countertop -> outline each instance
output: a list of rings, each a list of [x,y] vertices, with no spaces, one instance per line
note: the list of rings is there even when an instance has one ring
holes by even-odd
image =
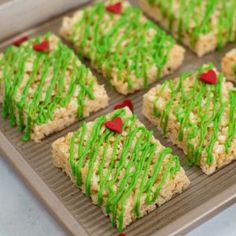
[[[44,235],[51,236],[66,236],[67,234],[55,219],[49,213],[42,203],[35,197],[23,182],[21,178],[17,175],[12,167],[0,156],[0,236],[40,236]],[[236,204],[235,204],[200,226],[188,234],[188,236],[209,236],[210,234],[216,236],[236,236],[236,226],[235,222],[236,216]]]

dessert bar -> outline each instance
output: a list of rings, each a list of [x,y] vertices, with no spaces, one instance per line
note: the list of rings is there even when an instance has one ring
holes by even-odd
[[[72,44],[81,57],[89,60],[94,68],[95,68],[107,78],[117,91],[123,94],[128,94],[147,87],[151,83],[155,82],[163,76],[171,73],[181,65],[184,57],[184,49],[176,44],[174,40],[157,26],[145,17],[142,13],[140,9],[132,7],[127,1],[106,1],[106,3],[97,3],[91,7],[86,8],[77,12],[71,17],[64,18],[61,30],[61,35]]]
[[[55,166],[62,169],[70,178],[86,195],[92,199],[93,203],[101,207],[105,215],[109,215],[112,221],[112,225],[117,227],[121,231],[132,222],[148,213],[172,198],[175,194],[180,193],[189,186],[189,181],[183,169],[180,165],[179,157],[173,154],[171,148],[163,146],[158,140],[154,138],[153,133],[145,128],[135,115],[127,108],[121,108],[105,116],[101,116],[94,121],[82,124],[80,128],[75,132],[70,133],[65,137],[60,138],[52,144],[53,159]]]
[[[226,54],[222,60],[221,66],[222,68],[222,70],[226,78],[229,80],[236,82],[236,49],[232,49]]]
[[[90,71],[76,56],[72,50],[62,43],[61,39],[50,33],[32,39],[24,40],[20,39],[11,46],[6,49],[5,53],[0,55],[0,92],[3,105],[3,114],[5,118],[9,117],[12,126],[18,125],[20,131],[24,133],[23,138],[26,141],[32,139],[37,142],[54,132],[59,131],[72,124],[80,118],[87,116],[91,113],[107,106],[108,104],[108,97],[103,86],[98,84],[97,80]]]
[[[211,174],[222,167],[236,159],[236,90],[231,82],[226,82],[223,74],[218,73],[212,64],[202,66],[196,73],[184,73],[178,78],[166,81],[161,85],[156,86],[143,96],[143,112],[146,117],[161,130],[163,134],[184,151],[187,157],[187,161],[189,165],[195,165],[200,166],[204,173]]]
[[[140,0],[140,4],[143,10],[156,21],[165,29],[172,33],[175,38],[187,46],[199,56],[201,56],[218,48],[222,48],[225,44],[236,40],[236,0],[208,0],[204,1],[200,0],[147,0]]]

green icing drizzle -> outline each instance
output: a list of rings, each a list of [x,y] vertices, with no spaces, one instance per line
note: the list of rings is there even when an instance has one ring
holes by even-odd
[[[78,101],[78,118],[83,117],[84,101],[86,96],[90,99],[95,99],[93,92],[94,83],[96,82],[95,77],[89,75],[89,70],[84,65],[80,64],[72,50],[65,45],[58,39],[57,48],[49,53],[35,52],[32,47],[33,44],[38,43],[45,39],[50,40],[51,32],[43,36],[32,39],[18,48],[12,46],[7,49],[0,63],[3,71],[3,80],[5,92],[3,105],[5,118],[10,117],[11,125],[15,126],[18,119],[19,130],[24,132],[23,140],[26,141],[30,139],[31,134],[31,130],[34,125],[42,125],[53,119],[55,110],[59,107],[66,107],[70,102],[76,91],[79,90],[77,99]],[[65,89],[65,74],[71,69],[71,79],[69,83],[68,89]],[[33,65],[31,72],[26,72],[26,66],[31,60]],[[29,93],[34,88],[34,94],[33,98],[29,100]],[[72,65],[72,69],[68,67]]]
[[[187,73],[181,75],[177,84],[173,81],[165,81],[161,88],[153,106],[153,114],[160,119],[160,125],[165,135],[167,131],[170,111],[171,113],[172,111],[180,125],[178,140],[182,142],[185,136],[187,141],[187,160],[189,165],[200,165],[200,158],[204,151],[207,155],[207,162],[210,166],[213,162],[214,158],[212,154],[214,146],[217,140],[224,110],[229,108],[229,116],[228,137],[225,143],[225,149],[227,153],[231,147],[232,142],[236,135],[236,120],[235,116],[236,112],[236,94],[234,89],[230,91],[230,98],[227,102],[223,100],[222,90],[224,81],[224,78],[222,74],[218,74],[218,83],[215,85],[208,85],[200,81],[199,77],[202,73],[214,68],[212,64],[200,68],[192,79],[194,80],[193,86],[185,90],[183,86],[184,82],[193,74]],[[171,90],[170,98],[161,112],[158,108],[158,103],[166,87],[170,88]],[[197,113],[196,123],[192,121],[191,114]],[[213,127],[211,136],[209,137],[209,127]],[[194,140],[198,136],[200,141],[196,144]],[[207,147],[205,145],[205,139],[209,139]],[[173,111],[173,105],[177,103]]]
[[[233,67],[233,72],[236,77],[236,63]]]
[[[138,218],[140,214],[141,197],[146,193],[146,203],[149,205],[155,204],[161,190],[166,182],[168,176],[173,177],[180,169],[179,158],[171,154],[172,152],[171,148],[163,148],[156,159],[157,151],[157,144],[152,141],[153,137],[153,133],[149,131],[143,126],[135,126],[137,119],[136,115],[128,116],[123,108],[115,112],[111,118],[111,120],[119,116],[124,121],[123,128],[127,133],[125,139],[121,134],[117,134],[109,130],[103,128],[107,118],[103,115],[95,121],[92,127],[88,128],[87,124],[83,123],[81,127],[70,139],[70,143],[69,160],[73,175],[75,176],[76,182],[80,188],[83,183],[85,186],[85,192],[87,196],[91,196],[91,186],[94,175],[94,167],[98,166],[98,186],[97,201],[99,206],[104,206],[107,214],[111,214],[113,226],[117,225],[119,231],[122,231],[126,204],[128,199],[134,191],[138,191],[135,197],[135,207],[134,212]],[[86,167],[88,172],[83,180],[82,178],[82,169]],[[159,184],[155,187],[154,186],[158,178],[160,180]],[[150,174],[150,168],[152,164],[153,172]],[[108,156],[108,150],[112,148],[110,153]],[[104,202],[104,196],[106,196],[106,202]],[[164,160],[166,166],[163,168]],[[91,132],[87,133],[90,128]]]
[[[228,152],[231,146],[233,140],[236,134],[236,121],[235,123],[236,117],[236,91],[235,89],[231,91],[230,96],[230,120],[228,130],[228,138],[225,144],[226,151]]]
[[[127,82],[129,90],[132,90],[134,82],[134,76],[138,79],[143,79],[143,85],[146,89],[149,83],[148,71],[151,67],[155,67],[157,71],[157,81],[160,77],[161,73],[167,62],[168,56],[170,51],[176,42],[163,31],[150,21],[143,21],[142,12],[138,9],[131,7],[124,8],[123,12],[117,19],[114,15],[107,12],[103,3],[99,3],[92,8],[84,10],[82,13],[83,15],[79,21],[74,25],[70,35],[70,39],[77,47],[80,55],[91,60],[92,64],[96,66],[99,71],[105,72],[106,77],[111,79],[113,70],[115,69],[118,75],[118,79]],[[150,40],[147,36],[150,32],[150,31],[154,32]]]
[[[177,30],[178,34],[178,38],[181,42],[183,34],[188,34],[191,38],[191,43],[193,47],[194,47],[200,35],[205,35],[211,32],[216,30],[217,34],[218,48],[222,48],[227,42],[235,40],[235,35],[236,27],[235,29],[236,6],[236,0],[210,0],[206,1],[198,0],[169,0],[165,1],[159,0],[147,0],[150,5],[159,7],[163,15],[166,16],[169,21],[169,30],[172,30],[174,20],[178,20],[178,26]],[[220,12],[217,15],[218,18],[215,25],[212,22],[216,12]],[[173,7],[176,3],[179,7]]]

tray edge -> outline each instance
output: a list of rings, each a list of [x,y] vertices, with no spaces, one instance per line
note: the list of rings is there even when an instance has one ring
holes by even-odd
[[[220,193],[219,193],[209,200],[203,203],[182,216],[173,222],[164,227],[156,232],[152,234],[152,236],[165,235],[172,236],[177,236],[184,235],[203,223],[216,215],[233,204],[236,203],[236,183],[234,184],[229,187],[224,191]],[[221,200],[224,199],[223,201]]]
[[[81,224],[77,221],[75,219],[68,209],[62,204],[61,200],[57,197],[55,193],[53,193],[43,180],[24,159],[20,153],[16,149],[4,135],[0,130],[0,146],[2,157],[6,159],[14,168],[20,176],[20,177],[24,179],[26,184],[28,185],[33,192],[39,199],[56,218],[70,233],[74,235],[85,236],[89,235],[87,231],[83,228]]]

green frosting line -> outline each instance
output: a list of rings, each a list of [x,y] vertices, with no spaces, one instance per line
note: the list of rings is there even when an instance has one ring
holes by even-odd
[[[233,72],[236,77],[236,62],[235,65],[233,67]]]
[[[178,26],[177,30],[178,34],[178,39],[181,41],[183,37],[183,34],[188,34],[191,38],[191,43],[194,48],[196,43],[200,36],[208,34],[213,31],[217,30],[217,40],[218,48],[222,48],[227,42],[235,40],[235,27],[236,5],[236,0],[210,0],[206,1],[198,0],[189,0],[191,1],[182,0],[178,1],[174,0],[165,1],[159,0],[147,0],[150,5],[159,7],[163,15],[168,19],[169,23],[169,30],[172,31],[173,23],[176,19],[178,22]],[[218,18],[215,26],[212,24],[212,20],[217,10],[219,13]],[[174,7],[177,2],[179,8]]]
[[[89,70],[83,65],[78,65],[78,60],[71,49],[66,46],[59,40],[57,48],[53,51],[48,53],[37,52],[33,50],[32,45],[46,39],[49,39],[51,32],[43,36],[30,40],[19,47],[12,46],[8,48],[0,62],[0,67],[3,71],[3,81],[5,89],[3,107],[4,105],[4,118],[10,117],[11,125],[15,126],[18,119],[19,130],[24,133],[23,140],[27,141],[30,139],[32,127],[36,125],[42,125],[53,119],[55,110],[59,107],[66,107],[70,102],[76,91],[76,90],[80,90],[77,98],[78,102],[78,116],[79,118],[83,117],[84,103],[86,96],[90,99],[95,99],[93,92],[93,87],[96,79],[92,77],[90,83],[87,79],[89,75]],[[72,67],[72,74],[68,90],[65,92],[65,74],[69,69],[70,64]],[[40,72],[41,77],[37,83],[37,88],[31,101],[28,100],[29,93],[38,76]],[[24,81],[26,74],[26,64],[31,60],[33,64],[32,72],[29,75],[28,80]],[[50,81],[47,86],[44,101],[42,101],[42,97],[45,90],[46,82],[50,73],[52,74]],[[19,91],[22,91],[19,98]],[[23,119],[26,113],[26,120]],[[53,93],[56,89],[56,94]],[[22,83],[24,84],[22,88]]]
[[[156,67],[157,73],[157,81],[160,77],[161,73],[167,62],[169,53],[175,43],[175,41],[163,31],[150,21],[141,22],[142,12],[138,9],[131,7],[125,8],[119,18],[115,20],[114,15],[106,11],[104,3],[98,3],[92,8],[84,10],[80,19],[74,26],[70,34],[70,39],[76,46],[80,55],[91,60],[92,64],[100,71],[105,71],[106,77],[112,80],[112,74],[111,73],[114,68],[118,71],[118,78],[127,82],[130,91],[133,87],[134,79],[131,77],[135,76],[139,79],[143,79],[143,85],[146,89],[148,85],[148,72],[151,66]],[[154,32],[151,40],[147,40],[147,35],[150,30]],[[109,22],[114,22],[111,28]],[[109,16],[109,20],[105,18]]]
[[[229,101],[223,101],[222,91],[224,80],[224,76],[221,74],[218,75],[218,83],[215,85],[208,85],[199,80],[199,76],[210,69],[214,68],[212,64],[200,68],[194,77],[194,86],[184,91],[183,83],[193,74],[187,73],[181,75],[177,84],[174,84],[174,81],[165,81],[160,91],[160,96],[157,96],[153,106],[153,114],[160,119],[160,125],[164,134],[168,133],[167,132],[169,116],[174,104],[178,99],[178,103],[174,111],[176,118],[180,125],[178,140],[182,142],[184,138],[184,135],[187,135],[187,160],[189,165],[200,165],[200,158],[204,150],[207,152],[207,162],[210,166],[213,162],[214,158],[212,154],[215,143],[216,143],[223,114],[226,108],[230,110],[230,114],[228,132],[228,138],[225,144],[225,150],[228,152],[232,144],[232,142],[236,134],[236,124],[235,119],[236,109],[235,100],[236,96],[235,90],[230,91],[230,97]],[[171,88],[171,96],[162,112],[158,110],[158,102],[162,94],[166,87]],[[212,126],[213,128],[213,133],[206,148],[204,142],[208,134],[208,128]],[[198,113],[197,124],[192,122],[190,114],[196,112]],[[199,135],[199,142],[196,146],[194,139]],[[212,110],[209,109],[212,105]]]
[[[120,109],[115,112],[111,118],[111,120],[117,117],[121,117],[123,121],[123,130],[127,130],[127,134],[121,148],[122,134],[117,134],[107,129],[104,130],[104,124],[108,119],[103,115],[94,122],[91,133],[87,134],[88,128],[87,124],[83,123],[81,127],[70,139],[70,143],[69,160],[72,172],[75,177],[78,186],[85,185],[85,192],[87,196],[91,196],[91,186],[94,175],[94,167],[98,165],[98,188],[97,201],[99,206],[104,206],[107,214],[111,214],[113,226],[117,225],[120,232],[123,229],[125,209],[127,201],[136,188],[138,191],[135,200],[135,207],[134,212],[137,217],[140,217],[141,202],[141,198],[145,192],[147,205],[154,205],[169,175],[172,178],[180,169],[179,157],[172,155],[172,148],[163,148],[153,166],[153,172],[149,178],[151,165],[152,165],[154,156],[157,154],[157,144],[153,142],[153,134],[143,126],[136,127],[134,123],[138,120],[135,114],[127,117],[124,109]],[[82,169],[87,166],[87,175],[82,180]],[[153,187],[156,182],[156,180],[161,177],[160,182],[155,190]],[[109,167],[104,168],[108,157],[109,159]],[[110,155],[107,154],[109,148],[113,147]],[[106,194],[106,205],[103,201]],[[140,137],[134,143],[136,136]],[[116,159],[119,152],[119,160]],[[165,161],[165,166],[163,170],[162,168]],[[170,158],[167,160],[167,155]]]
[[[231,149],[232,142],[234,138],[236,135],[236,121],[235,123],[236,117],[236,91],[235,89],[231,91],[230,96],[230,120],[228,130],[228,138],[225,144],[225,147],[228,154],[230,147]]]

